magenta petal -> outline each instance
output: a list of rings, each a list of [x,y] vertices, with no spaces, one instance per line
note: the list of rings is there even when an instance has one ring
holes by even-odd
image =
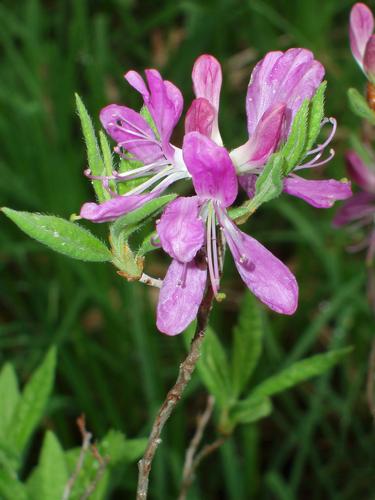
[[[208,137],[211,137],[214,119],[215,119],[215,110],[208,100],[204,98],[198,98],[194,99],[186,115],[185,122],[185,133],[196,131]]]
[[[370,193],[364,192],[354,194],[348,201],[346,201],[340,208],[336,213],[333,222],[334,226],[341,226],[361,219],[365,217],[373,216],[375,213],[375,195]]]
[[[239,183],[244,190],[247,194],[247,195],[250,199],[254,197],[256,190],[256,183],[258,176],[255,174],[245,174],[247,175],[242,175],[238,176]]]
[[[350,182],[343,182],[332,179],[326,180],[308,180],[295,176],[293,177],[288,177],[284,179],[283,190],[284,192],[302,199],[311,205],[317,208],[330,208],[338,200],[344,200],[351,197],[352,194]]]
[[[237,269],[243,280],[250,290],[265,304],[270,308],[278,313],[290,315],[295,312],[298,304],[298,285],[294,276],[288,268],[268,250],[256,240],[238,229],[229,218],[225,217],[221,222],[224,223],[224,233],[229,247],[234,258]]]
[[[209,101],[218,112],[219,107],[220,95],[222,81],[222,73],[220,64],[216,59],[216,58],[210,55],[201,55],[195,62],[192,72],[193,86],[196,97],[203,97]]]
[[[111,104],[102,109],[100,113],[100,120],[107,133],[123,148],[136,156],[136,158],[145,163],[151,163],[156,161],[163,156],[161,146],[157,143],[154,132],[141,115],[133,110],[124,106],[120,106],[115,104]]]
[[[164,211],[157,226],[157,230],[162,247],[171,257],[181,262],[190,262],[195,256],[198,251],[203,245],[205,233],[205,227],[203,222],[199,217],[199,201],[197,197],[179,197],[168,205]]]
[[[279,103],[274,106],[271,106],[263,115],[250,139],[242,146],[232,151],[230,156],[237,166],[245,165],[258,166],[264,165],[270,156],[275,150],[280,140],[282,128],[284,123],[285,107],[284,103]]]
[[[184,331],[187,327],[196,317],[200,305],[202,301],[205,288],[207,272],[205,268],[201,268],[193,261],[186,264],[173,260],[164,279],[160,292],[157,310],[157,327],[161,332],[171,336],[176,335]]]
[[[372,35],[367,43],[363,62],[364,68],[365,71],[369,79],[372,83],[375,83],[375,35]]]
[[[309,50],[298,48],[292,48],[285,52],[270,52],[257,64],[252,73],[247,93],[246,104],[249,135],[253,134],[260,120],[269,107],[284,103],[288,110],[287,117],[288,121],[287,132],[300,105],[306,99],[311,99],[322,80],[324,75],[324,67],[317,61]]]
[[[123,196],[117,196],[109,200],[99,204],[91,202],[85,204],[81,207],[80,214],[81,217],[88,220],[99,223],[113,221],[119,217],[138,208],[160,194],[157,190],[155,192],[146,194]]]
[[[352,53],[357,62],[362,67],[367,43],[374,30],[374,19],[371,11],[364,3],[356,3],[353,7],[350,14],[350,42]]]
[[[185,136],[182,150],[185,163],[192,177],[193,185],[198,196],[204,199],[213,199],[221,202],[226,207],[231,205],[237,196],[238,188],[237,178],[234,166],[226,149],[218,145],[210,139],[198,132],[191,132]]]
[[[345,156],[347,166],[347,170],[350,177],[353,181],[366,191],[373,192],[375,191],[375,170],[370,167],[366,166],[366,165],[355,151],[348,151]]]
[[[177,123],[181,115],[183,106],[183,98],[179,89],[172,83],[168,81],[164,81],[158,71],[154,69],[149,69],[145,71],[147,80],[148,88],[140,75],[132,70],[125,74],[125,78],[143,97],[145,103],[154,121],[162,142],[164,150],[167,155],[173,155],[173,150],[169,143],[173,130]]]

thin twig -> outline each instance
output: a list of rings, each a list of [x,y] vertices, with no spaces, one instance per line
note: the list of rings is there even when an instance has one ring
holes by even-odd
[[[369,360],[369,364],[367,376],[367,380],[366,389],[368,405],[371,413],[375,420],[375,402],[374,398],[375,396],[374,392],[375,372],[375,340],[373,340],[370,353]]]
[[[99,467],[93,480],[88,486],[84,493],[80,498],[80,500],[87,500],[90,496],[95,490],[97,486],[105,471],[106,467],[109,462],[109,457],[103,458],[100,454],[98,449],[95,444],[91,446],[91,451],[94,457],[99,463]]]
[[[161,288],[163,282],[161,279],[155,278],[152,277],[144,273],[143,272],[139,280],[139,281],[150,286],[156,287],[157,288]]]
[[[85,456],[89,449],[92,436],[92,434],[86,430],[85,419],[85,415],[83,414],[77,418],[77,424],[81,433],[82,437],[82,444],[79,456],[74,470],[65,487],[63,495],[62,500],[68,500],[71,494],[73,487],[82,468],[84,463]]]
[[[214,297],[212,287],[208,285],[202,302],[198,310],[196,331],[187,356],[180,366],[178,376],[174,385],[168,393],[165,400],[160,408],[153,424],[147,447],[144,455],[138,464],[139,471],[137,493],[137,500],[146,500],[148,491],[149,475],[151,470],[152,464],[157,448],[161,441],[160,437],[164,426],[181,397],[191,377],[200,356],[200,347],[203,341],[208,322],[209,314],[212,307]]]
[[[186,452],[184,465],[183,469],[183,473],[181,491],[179,498],[179,500],[184,500],[186,496],[186,493],[192,482],[193,478],[193,473],[192,469],[193,465],[193,461],[207,425],[211,417],[214,405],[214,398],[212,395],[208,395],[207,402],[205,410],[197,419],[197,425],[195,433]]]

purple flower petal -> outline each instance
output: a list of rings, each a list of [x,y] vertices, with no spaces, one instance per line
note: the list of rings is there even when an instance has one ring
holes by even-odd
[[[195,94],[197,98],[206,98],[215,110],[215,114],[212,132],[212,137],[220,144],[221,140],[218,127],[218,115],[220,98],[220,94],[222,82],[222,73],[220,64],[212,55],[201,55],[195,62],[192,72],[193,85]]]
[[[247,175],[242,175],[238,176],[239,183],[241,186],[245,191],[250,199],[254,197],[256,189],[256,184],[257,178],[258,178],[256,174],[245,174]]]
[[[198,98],[194,99],[186,115],[185,122],[185,133],[196,131],[208,137],[211,137],[213,125],[215,118],[215,110],[208,100],[204,98]]]
[[[195,319],[200,305],[202,301],[205,288],[207,272],[205,268],[201,268],[193,261],[186,264],[173,260],[164,279],[160,292],[157,310],[157,327],[161,332],[171,336],[176,335],[184,331],[191,322]]]
[[[100,121],[107,132],[118,144],[126,150],[135,155],[135,157],[144,163],[152,163],[164,156],[160,145],[156,139],[155,135],[151,128],[140,114],[129,108],[115,104],[111,104],[102,109],[100,113]]]
[[[81,217],[90,221],[99,223],[113,221],[119,217],[136,209],[157,196],[159,196],[160,192],[156,191],[151,193],[137,195],[117,196],[109,200],[99,204],[91,202],[85,204],[81,207],[80,214]]]
[[[350,14],[350,42],[352,54],[360,66],[362,66],[367,43],[374,30],[374,19],[371,11],[364,3],[356,3],[353,7]]]
[[[164,81],[158,71],[154,69],[149,69],[145,71],[148,85],[148,89],[142,78],[137,72],[131,71],[125,74],[125,79],[143,96],[144,102],[148,109],[154,121],[162,142],[166,154],[173,155],[173,150],[169,143],[173,130],[177,123],[181,115],[183,106],[183,98],[179,89],[172,83],[168,81]]]
[[[265,164],[270,156],[275,150],[280,140],[282,128],[284,123],[285,110],[286,106],[280,102],[275,105],[270,107],[264,114],[258,124],[254,132],[246,143],[238,148],[232,151],[230,155],[234,162],[239,168],[241,165],[256,166],[260,166]]]
[[[375,83],[375,35],[372,35],[369,40],[366,46],[363,63],[364,69],[369,79],[372,83]]]
[[[225,207],[230,206],[234,201],[237,195],[238,189],[238,185],[237,178],[234,166],[226,149],[218,145],[210,139],[198,132],[191,132],[185,136],[182,150],[185,163],[192,177],[194,188],[199,197],[206,199],[214,199],[221,202]]]
[[[307,180],[301,177],[293,176],[284,179],[283,190],[284,192],[302,199],[311,205],[317,208],[330,208],[338,200],[343,200],[351,197],[352,194],[350,182],[343,182],[332,179],[326,180]]]
[[[347,170],[350,177],[356,184],[365,190],[369,192],[375,192],[375,170],[370,167],[366,166],[366,165],[355,151],[348,151],[345,156],[347,166]]]
[[[362,218],[375,215],[375,195],[370,193],[364,192],[354,194],[347,202],[345,202],[336,213],[333,221],[333,225],[337,227],[362,219]]]
[[[199,217],[199,199],[196,197],[179,197],[170,203],[164,211],[157,226],[157,231],[163,248],[172,258],[182,262],[190,262],[204,243],[205,229],[204,223]]]
[[[294,117],[302,102],[306,99],[311,99],[322,80],[324,75],[324,68],[319,62],[314,60],[313,54],[309,50],[298,48],[292,48],[285,52],[270,52],[256,65],[252,73],[247,93],[246,104],[249,136],[254,133],[260,120],[269,107],[283,102],[287,107],[287,121],[286,132],[288,132]]]
[[[250,290],[265,304],[270,308],[278,313],[290,315],[295,312],[298,304],[298,285],[294,276],[288,268],[268,250],[253,238],[240,231],[227,216],[219,218],[224,228],[224,233],[229,247],[234,258],[236,267],[243,280]]]

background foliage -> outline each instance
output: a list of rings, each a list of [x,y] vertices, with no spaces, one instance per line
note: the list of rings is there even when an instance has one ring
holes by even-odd
[[[327,68],[327,113],[337,118],[340,126],[335,140],[336,158],[328,166],[330,176],[344,176],[342,156],[353,130],[359,129],[359,121],[351,115],[345,95],[349,85],[361,89],[365,81],[349,53],[347,27],[351,2],[334,0],[216,0],[200,1],[63,0],[4,0],[0,6],[0,141],[1,205],[67,217],[94,195],[84,175],[85,149],[75,109],[74,92],[81,94],[92,116],[97,117],[100,107],[113,101],[140,107],[140,102],[121,77],[128,68],[156,67],[183,90],[187,103],[192,95],[190,73],[193,61],[201,52],[213,53],[225,66],[220,126],[228,148],[246,138],[244,99],[251,67],[266,51],[297,46],[309,47]],[[331,228],[332,210],[319,210],[286,196],[267,205],[247,223],[247,230],[281,257],[294,270],[300,284],[300,306],[295,317],[285,318],[265,311],[262,317],[265,332],[261,359],[252,377],[256,383],[307,355],[350,344],[355,350],[335,370],[274,398],[272,415],[258,424],[241,427],[216,455],[203,464],[190,498],[263,499],[325,498],[340,499],[370,498],[373,487],[374,454],[373,427],[365,396],[367,360],[375,325],[365,297],[365,272],[362,256],[346,254],[347,235]],[[88,427],[100,441],[112,427],[133,438],[146,436],[153,414],[174,378],[185,347],[182,337],[167,338],[157,333],[154,323],[155,291],[139,284],[127,283],[108,264],[80,263],[55,254],[25,236],[3,216],[0,234],[1,289],[0,364],[11,361],[23,386],[41,362],[52,343],[58,346],[57,376],[45,418],[28,451],[20,478],[26,478],[37,461],[45,430],[51,429],[66,450],[78,446],[80,441],[75,418],[84,411]],[[154,466],[152,489],[154,499],[176,498],[185,449],[195,425],[195,417],[205,404],[205,390],[197,375],[169,424]],[[229,297],[214,310],[212,324],[223,345],[229,345],[244,290],[228,259],[223,287]],[[134,497],[136,465],[122,469],[110,498]],[[163,276],[168,261],[159,253],[148,262],[149,273]],[[96,234],[104,237],[103,227],[96,226]],[[174,137],[178,143],[182,129]]]

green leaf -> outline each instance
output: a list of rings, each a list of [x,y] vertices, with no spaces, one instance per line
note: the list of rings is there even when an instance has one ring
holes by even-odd
[[[10,363],[6,363],[3,367],[0,373],[0,439],[6,437],[6,429],[11,422],[17,404],[20,396],[17,378],[14,368]]]
[[[1,500],[28,500],[28,495],[25,486],[19,481],[17,477],[10,474],[5,470],[0,469],[0,496]]]
[[[32,434],[35,430],[43,415],[53,386],[56,361],[56,350],[53,346],[48,352],[41,364],[34,373],[22,392],[22,395],[16,407],[15,413],[11,423],[7,429],[7,433],[9,441],[13,446],[16,453],[22,454]]]
[[[233,350],[231,367],[232,381],[232,393],[236,399],[243,391],[252,373],[256,366],[262,351],[262,338],[263,334],[261,312],[254,296],[250,293],[246,291],[240,313],[239,320],[234,330],[233,343]]]
[[[257,399],[257,398],[241,401],[238,402],[231,407],[229,412],[228,419],[232,426],[232,432],[234,427],[238,424],[248,424],[253,423],[260,419],[264,418],[270,415],[272,411],[272,404],[270,399],[266,397]]]
[[[229,211],[229,216],[239,224],[244,223],[256,210],[259,206],[266,202],[270,201],[281,194],[283,186],[283,172],[285,168],[285,159],[279,154],[273,154],[270,158],[256,182],[256,190],[254,198],[237,208]]]
[[[361,118],[365,119],[375,126],[375,114],[373,110],[369,107],[367,102],[365,98],[354,88],[350,88],[348,91],[348,95],[349,103],[352,112]]]
[[[228,406],[231,398],[230,385],[230,375],[227,357],[224,349],[220,341],[212,329],[208,327],[201,349],[201,355],[197,365],[198,372],[200,377],[210,393],[214,396],[218,405],[224,407]]]
[[[324,117],[325,92],[327,86],[327,82],[323,81],[317,90],[315,94],[310,102],[310,111],[308,119],[307,136],[307,142],[305,148],[305,152],[309,151],[312,147],[316,140],[320,132],[321,127],[321,123]]]
[[[28,483],[28,490],[32,500],[48,499],[49,500],[61,500],[64,490],[69,478],[64,452],[58,440],[52,431],[47,431],[44,440],[38,465]]]
[[[140,458],[143,454],[147,444],[147,438],[131,439],[126,439],[124,435],[119,431],[112,430],[98,443],[98,450],[102,458],[108,460],[103,477],[99,481],[92,498],[99,500],[106,498],[105,493],[110,481],[110,474],[115,467],[133,463]],[[78,476],[73,489],[72,499],[79,499],[94,479],[96,475],[99,465],[98,460],[89,452],[85,457],[82,469]],[[80,451],[77,447],[76,449],[67,451],[65,455],[68,463],[68,467],[71,472],[75,469]]]
[[[112,256],[108,248],[102,242],[86,229],[77,224],[58,217],[43,215],[36,213],[17,211],[4,207],[2,210],[6,216],[10,218],[15,224],[29,236],[46,245],[53,250],[73,258],[86,261],[99,262],[111,261]]]
[[[307,128],[309,112],[309,101],[305,99],[294,118],[287,141],[281,151],[282,156],[285,158],[286,162],[284,174],[286,175],[292,171],[298,164],[303,157],[306,151],[307,136]]]
[[[315,355],[306,359],[297,362],[261,383],[254,389],[247,400],[257,399],[267,397],[276,394],[312,377],[320,375],[338,363],[352,351],[352,347],[348,347],[343,349],[333,350],[327,353]]]
[[[105,174],[105,166],[100,151],[92,122],[92,121],[79,95],[75,94],[77,110],[80,119],[87,150],[87,154],[89,167],[93,175],[100,176]],[[100,181],[94,181],[92,182],[98,201],[102,202],[110,198],[110,195],[104,188]]]

